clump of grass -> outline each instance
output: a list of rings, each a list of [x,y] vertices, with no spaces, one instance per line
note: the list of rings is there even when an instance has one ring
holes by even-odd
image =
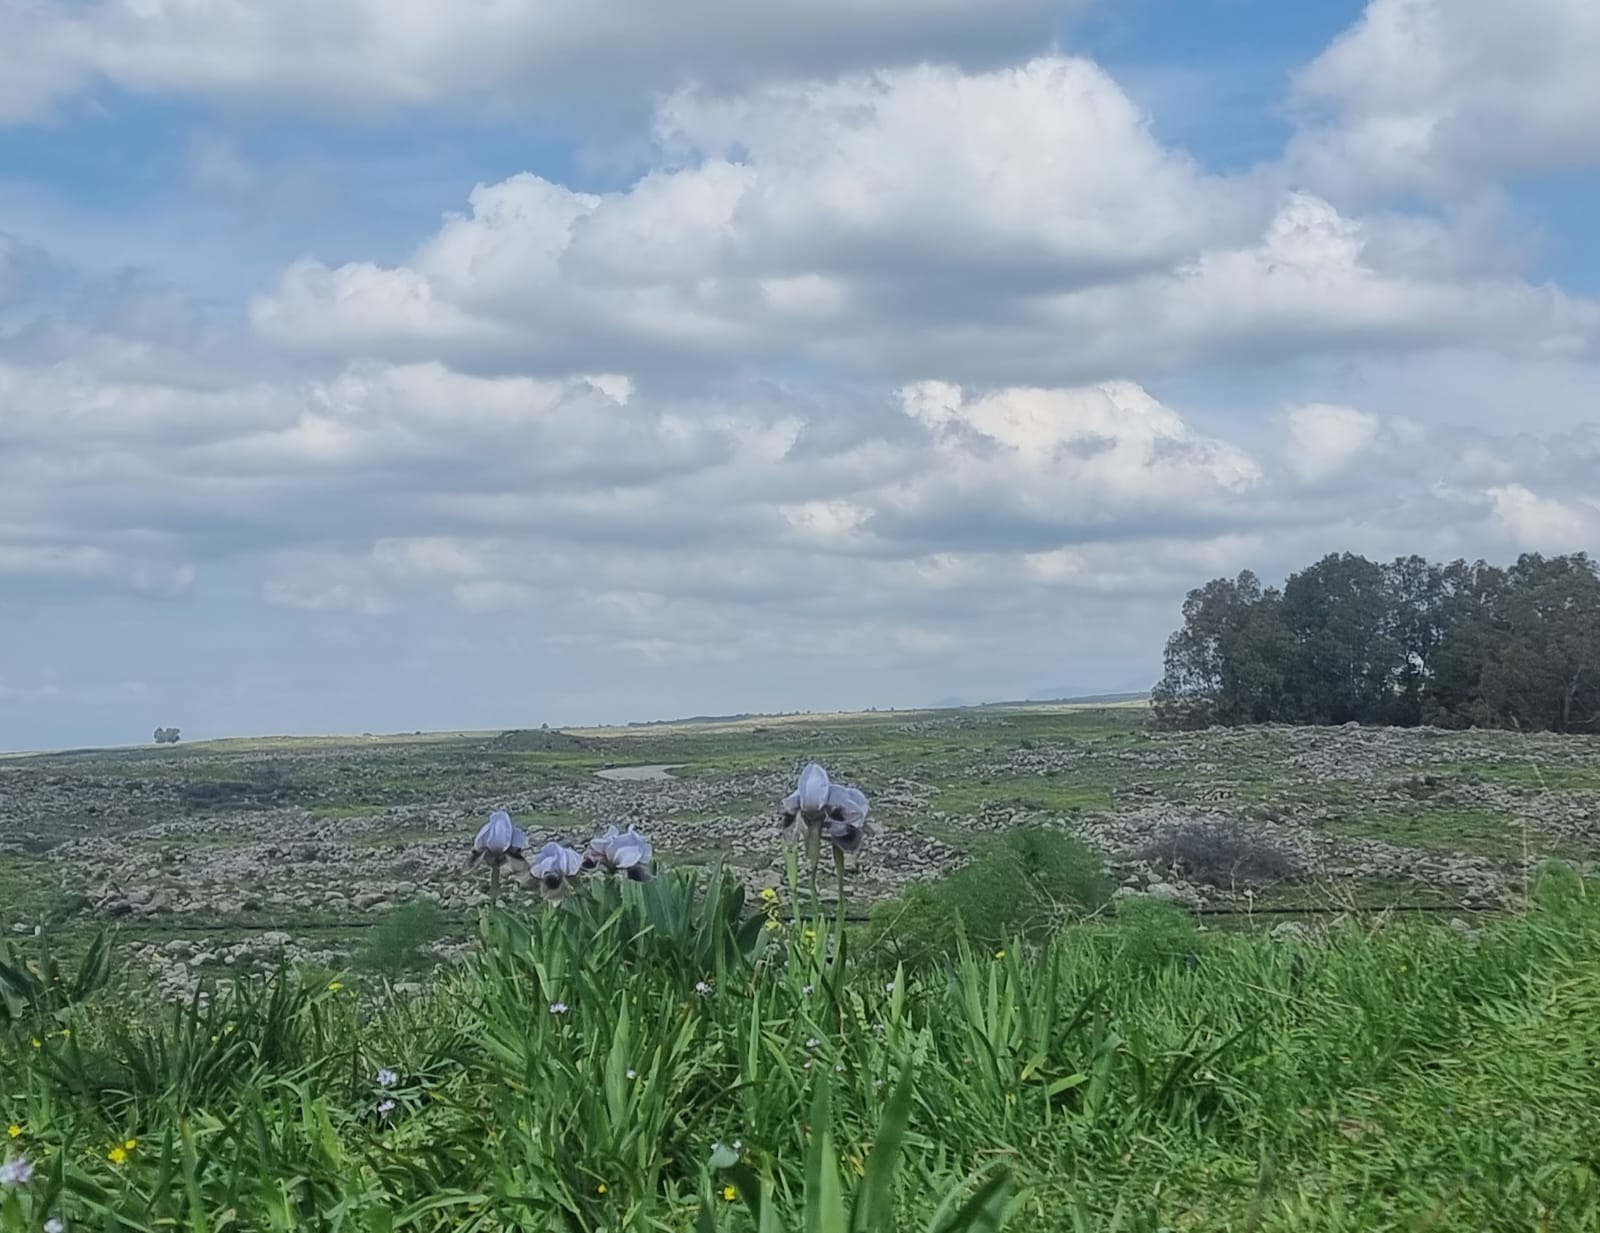
[[[1157,970],[1173,962],[1195,962],[1202,941],[1191,914],[1174,904],[1145,897],[1129,897],[1118,902],[1115,917],[1118,927],[1113,934],[1117,960],[1130,974]]]
[[[436,904],[428,900],[417,900],[394,909],[366,933],[352,956],[352,966],[358,971],[371,973],[390,980],[397,980],[406,974],[418,972],[431,965],[430,947],[445,935],[450,925]]]
[[[1066,921],[1098,910],[1110,901],[1112,885],[1097,854],[1080,841],[1056,830],[1017,829],[981,849],[969,862],[940,878],[911,886],[900,900],[879,905],[873,912],[872,941],[910,964],[954,955],[959,937],[981,950],[994,950],[1017,938],[1039,940]]]

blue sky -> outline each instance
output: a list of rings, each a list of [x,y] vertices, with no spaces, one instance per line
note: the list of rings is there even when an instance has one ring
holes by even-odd
[[[1600,549],[1600,248],[1589,222],[1600,203],[1600,10],[1579,0],[1325,0],[828,0],[731,9],[710,1],[381,5],[375,0],[144,7],[127,0],[0,1],[0,749],[131,742],[172,723],[191,736],[617,721],[704,712],[886,706],[1149,684],[1186,589],[1247,566],[1273,578],[1330,550],[1479,557]]]

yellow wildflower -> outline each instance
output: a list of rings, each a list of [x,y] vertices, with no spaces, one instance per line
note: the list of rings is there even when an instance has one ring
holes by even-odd
[[[119,1145],[112,1148],[107,1154],[108,1160],[115,1165],[120,1166],[126,1163],[129,1154],[123,1146]]]
[[[8,1137],[12,1139],[20,1138],[24,1132],[23,1127],[15,1123],[8,1125]]]
[[[731,1202],[737,1198],[737,1190],[731,1185],[725,1185],[721,1191],[722,1198],[726,1201]]]
[[[128,1138],[122,1145],[125,1151],[130,1152],[134,1151],[138,1146],[138,1141],[134,1138]]]
[[[994,956],[995,960],[1003,960],[1007,954],[1003,949],[996,952]]]
[[[766,923],[766,930],[774,932],[781,930],[782,924],[777,919],[769,918]]]
[[[769,887],[763,889],[760,894],[760,898],[767,903],[774,903],[778,900],[778,895],[775,889]]]
[[[608,1192],[608,1188],[605,1183],[601,1182],[596,1187],[596,1193],[599,1195],[604,1195]]]
[[[332,981],[327,987],[330,992],[338,992],[344,988],[342,982],[336,981]]]
[[[36,1049],[42,1048],[43,1043],[39,1038],[35,1037],[31,1040],[32,1047]]]

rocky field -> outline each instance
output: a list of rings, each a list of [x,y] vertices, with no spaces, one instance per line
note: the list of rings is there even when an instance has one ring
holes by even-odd
[[[607,824],[636,825],[653,839],[663,865],[729,862],[754,889],[781,884],[784,866],[776,808],[800,764],[813,757],[869,793],[876,830],[855,862],[851,893],[879,901],[953,866],[997,833],[1019,826],[1067,828],[1101,854],[1125,895],[1165,897],[1229,924],[1281,926],[1292,914],[1394,906],[1435,907],[1465,917],[1516,903],[1538,861],[1559,856],[1587,869],[1600,849],[1600,739],[1426,730],[1261,728],[1177,734],[1150,732],[1143,709],[1024,708],[656,726],[620,730],[233,742],[0,759],[0,922],[8,931],[117,922],[121,939],[172,995],[185,993],[202,975],[270,964],[286,953],[337,966],[367,929],[402,904],[432,901],[451,934],[434,947],[444,957],[463,945],[488,877],[462,870],[474,831],[491,808],[509,809],[537,845],[548,838],[579,846]]]

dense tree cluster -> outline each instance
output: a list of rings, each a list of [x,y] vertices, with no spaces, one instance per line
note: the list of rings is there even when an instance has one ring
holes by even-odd
[[[180,730],[175,727],[159,727],[154,730],[153,741],[158,744],[178,743],[180,736]]]
[[[1152,695],[1159,718],[1170,726],[1234,725],[1260,722],[1508,727],[1569,732],[1600,730],[1600,566],[1583,553],[1552,558],[1526,553],[1508,568],[1459,560],[1442,566],[1412,555],[1383,565],[1349,553],[1333,554],[1289,577],[1282,588],[1264,588],[1250,571],[1190,591],[1183,608],[1183,626],[1167,640],[1164,676]]]

